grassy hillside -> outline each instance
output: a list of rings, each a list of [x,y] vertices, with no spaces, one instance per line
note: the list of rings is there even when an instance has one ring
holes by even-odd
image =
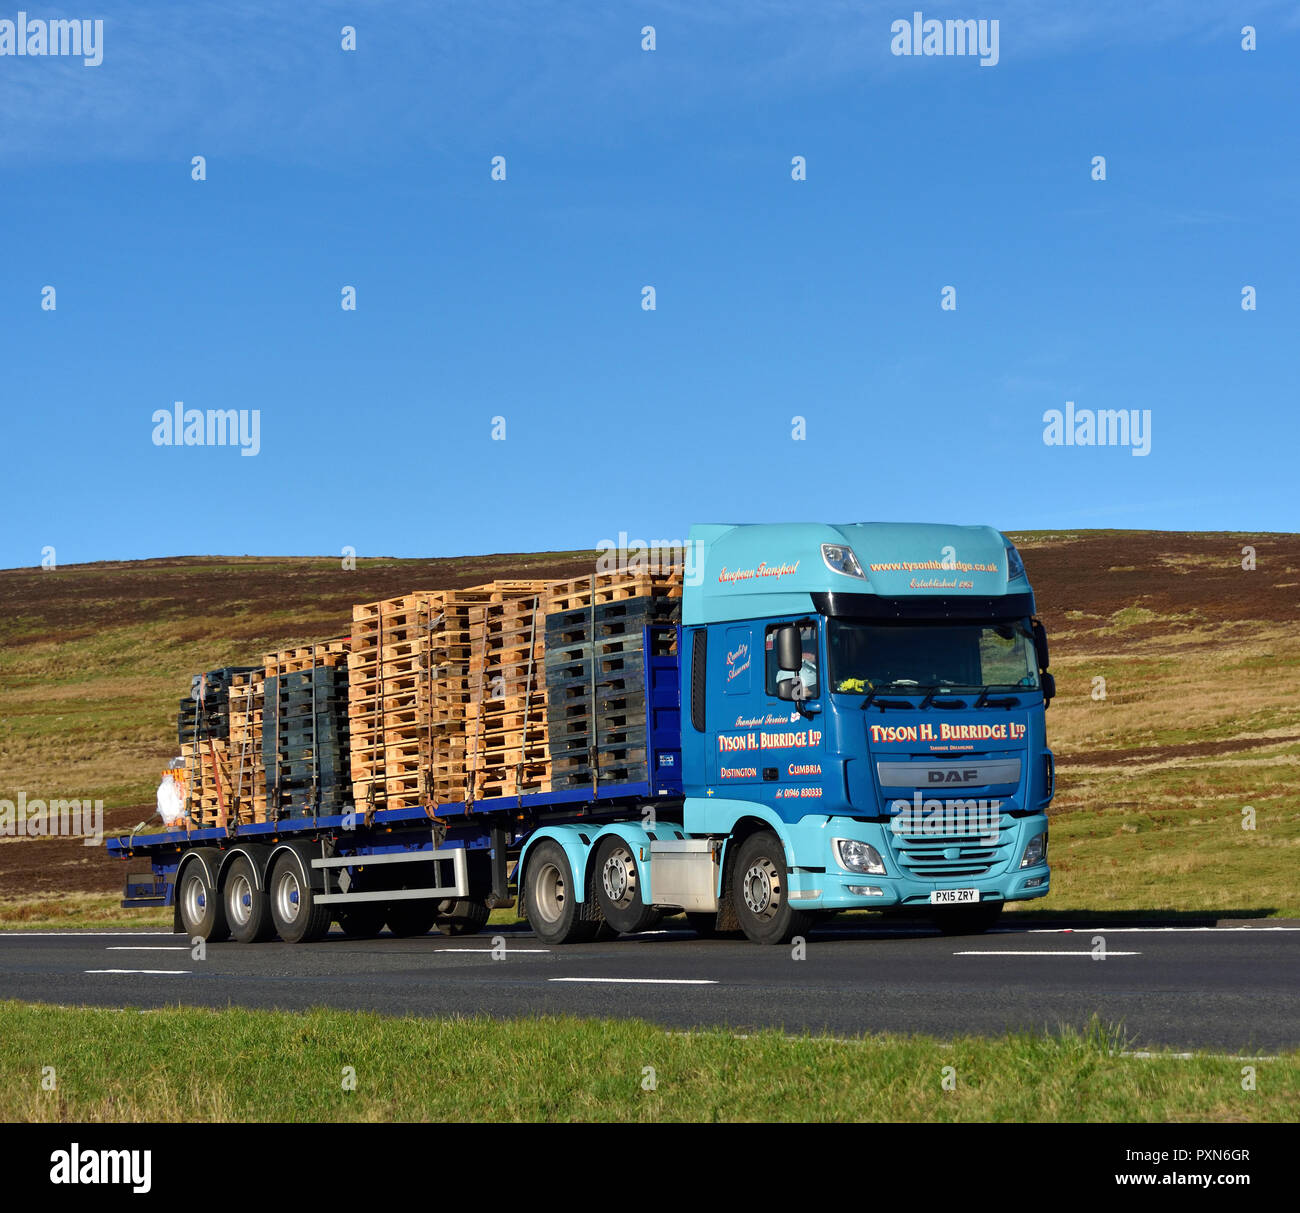
[[[1213,910],[1222,913],[1300,913],[1294,878],[1300,830],[1300,536],[1081,531],[1017,535],[1052,642],[1059,696],[1049,711],[1049,737],[1058,757],[1059,787],[1053,823],[1055,886],[1048,908]],[[226,664],[255,663],[266,650],[346,634],[353,604],[422,588],[466,586],[500,577],[577,575],[593,567],[591,553],[550,553],[425,561],[374,560],[345,572],[336,559],[211,557],[0,571],[0,797],[102,797],[110,826],[129,826],[152,813],[157,773],[175,751],[175,710],[193,672]],[[121,882],[117,864],[76,842],[0,839],[0,919],[41,919],[53,909],[94,917]],[[1241,548],[1256,549],[1256,570],[1241,569]],[[1256,831],[1240,828],[1246,806],[1255,809]]]

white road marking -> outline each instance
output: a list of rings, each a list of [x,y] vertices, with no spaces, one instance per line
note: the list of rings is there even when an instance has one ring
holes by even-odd
[[[1063,949],[1059,950],[990,950],[953,952],[954,956],[1064,956],[1093,957],[1093,952],[1089,949]],[[1106,950],[1103,954],[1105,958],[1121,956],[1136,956],[1142,953],[1134,951],[1116,951]]]
[[[1300,927],[1282,926],[1259,927],[1247,926],[1214,927],[1097,927],[1088,926],[1075,928],[1029,928],[1024,930],[1008,929],[999,929],[996,933],[1034,934],[1039,933],[1106,934],[1131,933],[1157,933],[1250,932],[1255,933],[1267,931],[1280,932],[1299,932]]]
[[[98,970],[85,970],[86,974],[115,974],[138,975],[184,975],[193,972],[189,970],[158,970],[136,969],[102,969]]]
[[[636,984],[700,985],[711,984],[719,984],[716,980],[708,979],[662,979],[640,978],[586,977],[556,977],[547,980],[551,982],[581,983]]]
[[[441,948],[433,949],[434,952],[445,953],[478,954],[491,955],[498,949],[492,948],[470,947],[462,948]],[[552,949],[535,949],[511,947],[507,946],[502,949],[506,954],[549,954]]]
[[[106,947],[107,951],[191,951],[187,945],[113,945]]]
[[[0,939],[11,938],[51,937],[59,938],[78,937],[115,937],[142,938],[172,936],[176,932],[166,931],[65,931],[61,930],[25,932],[0,930]]]

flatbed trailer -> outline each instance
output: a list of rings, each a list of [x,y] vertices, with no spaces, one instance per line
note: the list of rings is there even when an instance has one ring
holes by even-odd
[[[520,902],[533,931],[550,943],[645,931],[667,913],[683,912],[698,932],[741,931],[757,943],[785,942],[823,916],[847,909],[924,910],[945,930],[986,930],[1007,902],[1044,896],[1049,890],[1046,810],[1055,790],[1043,714],[1054,692],[1046,639],[1019,555],[1006,537],[989,528],[904,524],[696,527],[674,653],[654,656],[648,635],[642,649],[648,779],[465,802],[316,816],[110,839],[109,851],[129,863],[124,905],[172,907],[175,930],[209,940],[310,942],[337,924],[349,936],[481,930],[491,910]]]

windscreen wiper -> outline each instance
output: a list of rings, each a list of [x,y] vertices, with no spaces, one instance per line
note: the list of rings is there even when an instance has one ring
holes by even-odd
[[[981,693],[974,706],[975,710],[985,705],[1007,708],[1019,707],[1019,701],[1018,697],[1005,698],[994,700],[988,697],[996,684],[990,684],[982,688]]]

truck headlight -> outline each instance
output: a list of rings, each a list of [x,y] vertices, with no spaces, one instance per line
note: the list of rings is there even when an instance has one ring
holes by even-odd
[[[872,846],[862,841],[847,839],[834,839],[833,845],[836,858],[841,866],[850,872],[878,875],[885,875],[885,866],[877,850]]]
[[[1008,580],[1012,581],[1025,577],[1026,573],[1022,557],[1016,548],[1012,545],[1007,545]]]
[[[1021,869],[1045,862],[1047,851],[1047,834],[1045,831],[1032,838],[1026,847],[1020,865]]]
[[[865,580],[865,574],[852,548],[846,545],[822,544],[821,549],[824,561],[827,567],[833,571],[852,577]]]

